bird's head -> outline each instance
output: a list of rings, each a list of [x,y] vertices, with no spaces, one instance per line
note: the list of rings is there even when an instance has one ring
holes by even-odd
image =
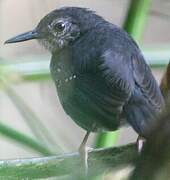
[[[67,7],[59,9],[53,11],[44,17],[39,23],[36,28],[31,31],[21,34],[10,39],[5,42],[6,43],[15,43],[29,40],[33,39],[37,39],[43,46],[53,52],[61,49],[72,43],[76,40],[83,34],[94,27],[98,22],[102,20],[103,19],[99,16],[98,16],[91,11],[88,10],[84,8],[72,7]]]

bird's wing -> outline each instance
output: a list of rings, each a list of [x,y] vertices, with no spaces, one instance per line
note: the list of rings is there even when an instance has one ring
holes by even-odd
[[[118,95],[118,97],[122,103],[124,103],[129,99],[131,95],[135,90],[137,87],[141,92],[141,93],[146,100],[155,108],[160,110],[164,102],[158,85],[154,77],[153,76],[149,67],[146,63],[141,53],[137,53],[137,57],[132,55],[128,52],[124,51],[125,52],[108,50],[103,54],[101,63],[99,67],[102,71],[107,83],[112,90],[113,94]]]
[[[143,57],[141,54],[137,54],[139,55],[135,57],[135,56],[131,58],[132,63],[132,67],[133,75],[135,83],[135,85],[139,88],[142,93],[144,98],[147,99],[148,103],[157,111],[160,111],[164,102],[160,89],[154,77],[153,76],[149,67],[145,62]]]
[[[117,101],[117,106],[122,106],[124,114],[127,120],[139,134],[145,135],[148,131],[148,127],[151,127],[153,122],[152,119],[156,114],[156,113],[160,111],[164,103],[159,87],[151,72],[150,68],[149,68],[140,52],[136,53],[132,53],[127,51],[122,52],[120,51],[113,51],[109,50],[104,53],[102,57],[102,62],[101,60],[100,68],[105,79],[114,97]]]
[[[127,120],[140,135],[146,138],[150,135],[150,131],[155,124],[156,119],[157,120],[156,116],[160,113],[163,107],[164,101],[158,85],[154,77],[153,76],[149,67],[145,62],[143,57],[140,53],[136,53],[136,55],[133,55],[131,58],[132,69],[134,82],[135,84],[135,88],[131,98],[127,105],[128,106],[123,107],[126,114]]]
[[[99,67],[99,68],[102,73],[103,78],[104,76],[105,81],[110,89],[113,98],[117,104],[119,106],[123,107],[123,105],[127,102],[130,97],[133,90],[133,82],[130,77],[132,76],[132,75],[129,65],[126,60],[126,56],[125,53],[116,51],[108,50],[101,56],[101,61]]]

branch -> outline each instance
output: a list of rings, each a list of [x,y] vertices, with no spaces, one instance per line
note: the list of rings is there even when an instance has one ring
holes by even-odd
[[[26,178],[30,179],[37,178],[45,178],[66,175],[81,175],[78,173],[82,172],[81,159],[78,152],[71,154],[67,154],[60,156],[55,156],[38,158],[26,159],[14,160],[10,160],[0,161],[0,179],[4,178],[5,179],[10,178],[19,179]],[[95,175],[94,173],[98,174],[125,166],[131,164],[135,162],[137,158],[137,153],[135,144],[130,144],[125,146],[103,149],[93,150],[89,152],[89,157],[88,161],[89,167],[89,175]]]

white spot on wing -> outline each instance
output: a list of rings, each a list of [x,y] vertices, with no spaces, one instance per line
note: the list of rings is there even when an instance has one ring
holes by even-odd
[[[73,75],[74,80],[76,77],[76,75]]]
[[[61,72],[61,69],[59,68],[56,69],[58,70],[56,71]]]
[[[68,82],[68,78],[67,79],[66,77],[65,82]]]

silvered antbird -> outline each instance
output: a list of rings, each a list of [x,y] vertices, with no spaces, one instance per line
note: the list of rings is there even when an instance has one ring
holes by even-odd
[[[83,145],[86,142],[89,132],[108,131],[112,131],[117,129],[123,124],[125,119],[136,131],[140,135],[147,138],[150,129],[155,120],[155,116],[161,111],[164,103],[160,90],[139,48],[132,38],[123,30],[105,20],[88,9],[75,7],[67,7],[55,10],[43,18],[35,29],[10,39],[5,43],[12,43],[24,41],[32,39],[37,39],[44,46],[51,51],[52,57],[50,67],[52,77],[55,83],[60,101],[66,113],[80,126],[88,132],[84,140]]]

